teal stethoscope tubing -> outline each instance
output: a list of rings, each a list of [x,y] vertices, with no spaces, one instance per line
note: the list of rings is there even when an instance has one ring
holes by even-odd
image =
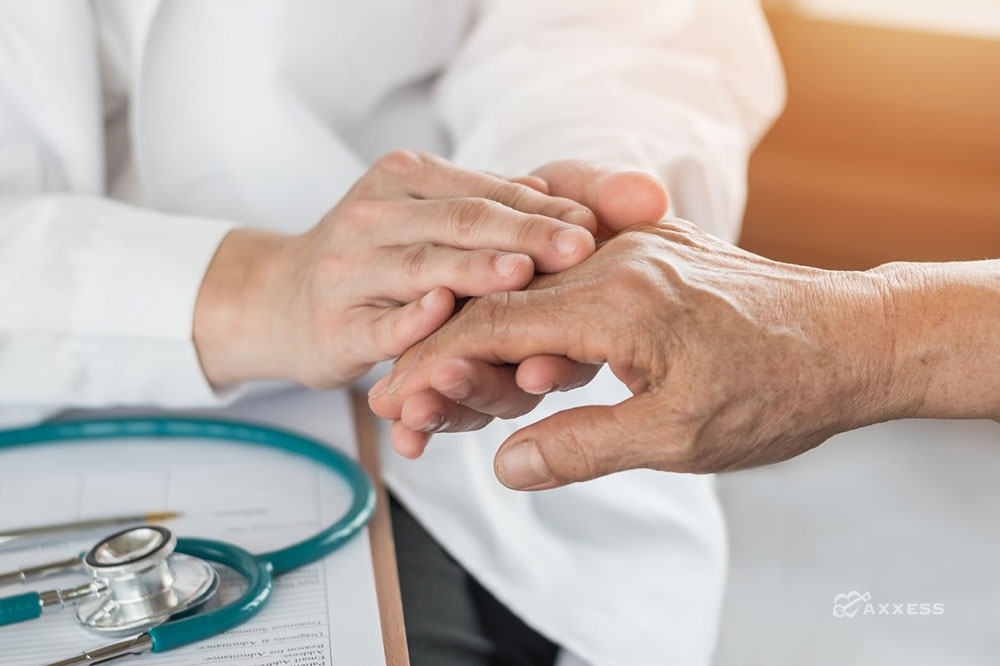
[[[162,652],[221,633],[250,619],[263,607],[271,593],[272,577],[320,559],[342,545],[363,528],[371,516],[375,505],[375,489],[366,472],[355,462],[340,452],[300,435],[260,425],[224,421],[166,417],[162,418],[123,418],[54,422],[27,428],[0,431],[0,450],[17,446],[102,439],[141,438],[204,438],[257,445],[301,455],[330,469],[349,483],[353,495],[351,506],[341,518],[310,537],[281,549],[256,555],[230,543],[205,539],[177,538],[177,551],[229,566],[247,579],[248,587],[241,597],[215,610],[166,623],[148,631],[154,652]]]

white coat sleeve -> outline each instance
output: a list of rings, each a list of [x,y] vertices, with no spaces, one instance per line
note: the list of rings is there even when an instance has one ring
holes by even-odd
[[[193,312],[201,280],[229,224],[213,220],[172,215],[132,207],[100,197],[50,194],[24,197],[0,194],[0,421],[15,422],[30,419],[61,408],[142,405],[188,407],[215,404],[222,399],[205,380],[192,339]]]
[[[201,280],[230,223],[147,210],[119,203],[105,196],[105,142],[96,39],[88,2],[5,3],[0,11],[0,426],[26,423],[64,409],[137,405],[187,407],[215,404],[230,396],[217,393],[204,378],[192,339],[193,312]]]
[[[738,235],[746,195],[746,167],[750,151],[783,106],[784,88],[780,62],[759,6],[751,0],[542,0],[498,0],[485,3],[467,42],[437,84],[438,105],[454,144],[453,158],[464,166],[520,175],[555,159],[584,158],[649,171],[668,185],[673,212],[732,242]]]

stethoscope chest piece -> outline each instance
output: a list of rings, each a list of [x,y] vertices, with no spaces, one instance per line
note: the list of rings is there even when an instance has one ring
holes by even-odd
[[[177,614],[197,608],[214,596],[219,584],[218,574],[212,565],[200,559],[174,552],[177,542],[172,532],[163,526],[146,526],[127,529],[110,536],[87,552],[83,559],[83,567],[93,578],[98,594],[78,602],[77,616],[82,625],[96,632],[113,636],[134,634],[161,624]]]

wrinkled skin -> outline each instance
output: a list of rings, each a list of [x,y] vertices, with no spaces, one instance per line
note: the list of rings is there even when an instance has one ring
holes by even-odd
[[[402,421],[444,373],[465,379],[465,401],[479,413],[513,416],[524,412],[525,378],[513,365],[546,354],[589,366],[589,372],[574,371],[577,384],[590,378],[599,364],[606,363],[634,396],[615,406],[589,406],[563,411],[514,433],[501,447],[495,470],[501,481],[514,489],[544,489],[635,467],[700,473],[741,468],[784,460],[816,446],[834,433],[908,413],[910,392],[893,384],[894,325],[888,280],[879,273],[829,271],[779,263],[736,248],[680,219],[634,227],[605,242],[591,258],[558,274],[538,276],[525,291],[499,293],[475,299],[442,328],[400,357],[391,375],[373,389],[369,400],[377,414],[393,420],[393,442],[403,455],[419,455],[423,444]],[[436,431],[482,427],[463,412],[448,412]]]

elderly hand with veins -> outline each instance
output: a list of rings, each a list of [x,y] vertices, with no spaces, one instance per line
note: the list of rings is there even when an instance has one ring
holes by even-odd
[[[591,366],[606,363],[634,396],[615,406],[582,406],[554,414],[513,434],[500,448],[494,466],[499,480],[513,489],[540,490],[637,467],[683,472],[707,473],[777,462],[798,455],[839,432],[900,417],[1000,419],[1000,261],[889,264],[866,271],[831,271],[776,262],[732,246],[679,219],[628,229],[604,244],[591,258],[558,274],[537,277],[527,290],[476,298],[440,330],[406,353],[369,398],[374,410],[383,417],[403,420],[452,363],[467,363],[483,393],[475,398],[478,409],[526,412],[516,393],[527,383],[515,364],[546,353]],[[407,432],[397,424],[392,432],[395,447],[406,456],[420,453]],[[479,425],[462,414],[458,425]]]

